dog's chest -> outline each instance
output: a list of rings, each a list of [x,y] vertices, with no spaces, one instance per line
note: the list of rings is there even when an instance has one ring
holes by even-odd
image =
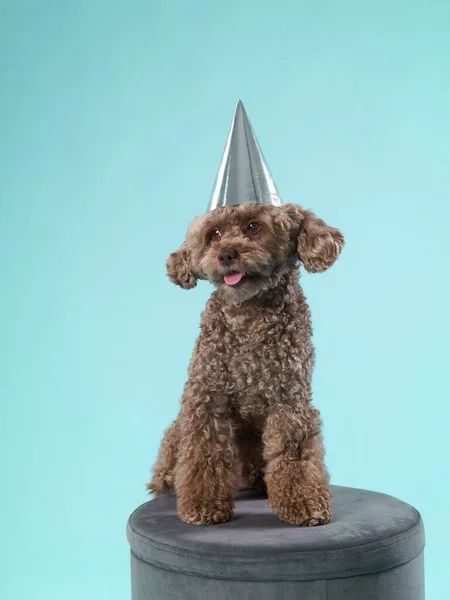
[[[226,357],[228,384],[228,391],[232,392],[236,407],[243,416],[250,415],[264,414],[269,404],[278,399],[283,395],[292,383],[292,379],[301,376],[301,357],[292,342],[291,337],[282,332],[271,329],[254,333],[241,333],[233,336],[233,341],[226,351]]]

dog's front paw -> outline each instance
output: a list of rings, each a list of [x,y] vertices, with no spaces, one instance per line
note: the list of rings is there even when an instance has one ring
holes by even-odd
[[[280,519],[288,524],[300,526],[314,526],[327,524],[332,520],[331,501],[331,494],[327,479],[325,469],[318,470],[317,465],[312,465],[306,461],[300,461],[292,460],[283,455],[278,461],[273,461],[269,466],[266,472],[266,481],[268,489],[268,497],[270,506],[274,509]]]
[[[178,499],[178,514],[183,521],[189,524],[200,525],[221,523],[229,520],[233,512],[233,501],[216,501],[202,502],[200,501],[196,502],[191,500],[187,502]]]
[[[308,499],[300,496],[292,499],[286,498],[280,499],[275,502],[270,502],[271,506],[276,512],[279,518],[284,522],[291,525],[302,526],[316,526],[330,523],[332,519],[331,503],[322,498]]]

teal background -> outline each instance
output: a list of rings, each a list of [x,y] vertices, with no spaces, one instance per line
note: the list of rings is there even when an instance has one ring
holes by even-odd
[[[122,600],[129,597],[129,573],[125,523],[130,512],[146,499],[144,488],[163,430],[175,416],[203,306],[211,290],[205,282],[189,293],[171,285],[165,277],[165,259],[182,241],[188,221],[205,209],[238,97],[243,99],[284,201],[299,202],[345,232],[348,245],[334,269],[322,275],[304,275],[303,282],[313,314],[317,360],[314,382],[315,402],[323,414],[328,463],[334,483],[364,487],[395,495],[420,508],[427,528],[427,599],[445,599],[450,587],[449,560],[449,273],[450,5],[444,1],[234,1],[0,1],[0,350],[2,525],[0,596],[6,600]]]

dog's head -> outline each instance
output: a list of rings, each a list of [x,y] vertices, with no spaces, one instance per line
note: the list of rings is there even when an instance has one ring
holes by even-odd
[[[167,269],[170,280],[186,289],[194,288],[198,279],[206,279],[215,285],[222,297],[231,302],[242,302],[277,285],[283,275],[301,261],[307,271],[315,273],[324,271],[332,265],[338,257],[344,244],[344,237],[339,230],[329,226],[312,213],[292,204],[286,204],[279,207],[247,204],[220,208],[194,220],[188,229],[186,240],[179,251],[171,254],[167,262]]]

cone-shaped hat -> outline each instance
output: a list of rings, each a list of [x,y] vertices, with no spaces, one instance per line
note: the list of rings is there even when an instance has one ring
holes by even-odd
[[[271,176],[242,102],[239,99],[233,121],[207,209],[208,212],[220,207],[244,204],[259,204],[279,206],[281,202],[275,185]]]

